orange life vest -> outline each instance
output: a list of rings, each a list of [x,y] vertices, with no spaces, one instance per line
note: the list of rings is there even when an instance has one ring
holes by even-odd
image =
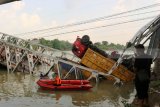
[[[54,85],[58,85],[57,86],[61,85],[61,78],[60,80],[59,76],[56,76],[55,80]]]

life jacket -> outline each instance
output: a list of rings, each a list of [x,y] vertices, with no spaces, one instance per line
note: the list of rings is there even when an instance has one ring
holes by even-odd
[[[76,41],[73,43],[72,51],[77,57],[82,58],[85,53],[87,49],[87,47],[81,43],[81,38],[77,37]]]
[[[55,80],[54,85],[58,85],[57,86],[61,85],[61,78],[60,80],[59,76],[56,76]]]

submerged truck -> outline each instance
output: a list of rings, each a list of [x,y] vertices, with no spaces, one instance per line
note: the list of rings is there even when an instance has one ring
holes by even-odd
[[[92,44],[93,43],[89,40],[89,36],[86,35],[81,38],[77,37],[76,41],[73,44],[72,52],[78,57],[81,59],[80,63],[84,66],[88,67],[89,68],[94,69],[100,72],[107,73],[116,77],[120,79],[121,81],[128,82],[133,80],[135,75],[134,74],[133,72],[123,65],[119,65],[115,70],[111,71],[110,70],[114,65],[116,63],[115,59],[110,58],[110,56],[102,50],[101,50]],[[91,74],[91,72],[85,71],[83,73],[85,77],[89,77]],[[113,80],[115,79],[111,76],[110,76],[105,77],[109,80]]]

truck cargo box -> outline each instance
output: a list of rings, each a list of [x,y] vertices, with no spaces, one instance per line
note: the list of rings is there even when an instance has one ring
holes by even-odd
[[[89,48],[88,48],[81,60],[81,63],[86,66],[93,69],[98,70],[100,72],[102,72],[107,73],[112,67],[116,62],[113,60],[109,58],[107,58],[96,52]],[[129,70],[124,66],[123,65],[119,65],[111,74],[115,76],[121,80],[126,82],[131,81],[133,80],[135,75],[134,74],[134,73]],[[92,74],[86,71],[84,73],[85,76],[89,77]],[[109,77],[106,78],[113,80],[113,78]]]

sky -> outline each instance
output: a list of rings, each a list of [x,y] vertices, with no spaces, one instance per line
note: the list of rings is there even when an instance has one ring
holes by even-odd
[[[123,12],[150,5],[157,3],[160,3],[160,0],[21,0],[23,1],[18,1],[2,5],[0,5],[0,18],[1,16],[0,25],[0,32],[16,36],[24,39],[41,38],[43,37],[50,40],[53,39],[67,40],[73,43],[77,36],[90,35],[91,41],[96,42],[106,41],[115,43],[124,44],[130,40],[139,29],[153,19],[143,20],[135,22],[129,23],[113,26],[109,26],[102,28],[95,29],[78,32],[65,34],[62,33],[68,32],[95,27],[119,23],[131,20],[135,20],[140,18],[153,17],[153,18],[159,14],[160,14],[160,11],[153,12],[151,13],[133,16],[128,17],[114,18],[108,20],[93,22],[94,23],[83,24],[78,26],[68,27],[66,28],[46,30],[45,32],[33,33],[27,34],[26,32],[36,31],[44,29],[53,28],[57,26],[61,26],[74,23],[101,17],[106,16],[112,15],[118,13]],[[152,8],[131,13],[123,15],[129,15],[151,11],[160,10],[160,6]],[[23,36],[22,33],[26,33]]]

